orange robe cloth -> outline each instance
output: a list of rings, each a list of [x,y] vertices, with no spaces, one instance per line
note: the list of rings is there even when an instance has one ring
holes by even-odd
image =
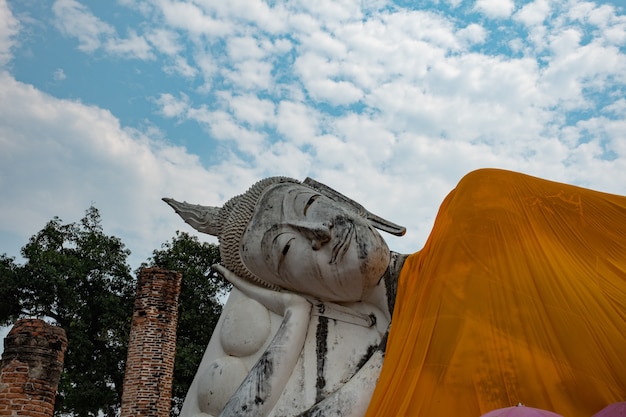
[[[383,368],[366,417],[418,416],[423,417],[478,417],[489,411],[522,403],[527,406],[550,410],[567,417],[590,417],[610,403],[626,400],[626,197],[608,194],[501,170],[485,169],[469,173],[443,202],[425,247],[408,258],[401,272],[396,303]]]

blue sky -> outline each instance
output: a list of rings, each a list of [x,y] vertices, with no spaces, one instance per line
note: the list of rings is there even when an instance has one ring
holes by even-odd
[[[18,257],[20,248],[55,215],[67,222],[79,220],[91,203],[100,209],[106,233],[119,236],[133,253],[130,261],[135,268],[177,230],[192,231],[159,199],[164,196],[215,206],[267,175],[285,175],[300,179],[310,176],[356,199],[372,211],[408,228],[404,238],[389,238],[391,248],[405,253],[419,250],[427,236],[440,202],[466,172],[482,167],[497,167],[626,196],[626,15],[621,1],[535,0],[352,1],[160,0],[79,1],[75,0],[0,0],[0,107],[0,253]]]

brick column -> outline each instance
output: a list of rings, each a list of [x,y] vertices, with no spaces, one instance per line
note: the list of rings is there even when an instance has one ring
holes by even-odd
[[[22,319],[17,321],[5,339],[0,371],[0,416],[53,417],[55,399],[64,359],[64,354],[67,347],[67,340],[65,332],[62,328],[50,325],[39,319]]]
[[[176,341],[176,331],[178,316],[178,303],[182,274],[158,268],[148,268],[140,271],[138,279],[130,334],[121,408],[121,417],[169,417],[171,405],[172,379],[174,365]]]

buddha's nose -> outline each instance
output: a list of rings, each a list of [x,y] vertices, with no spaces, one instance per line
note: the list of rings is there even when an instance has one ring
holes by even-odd
[[[332,223],[326,222],[315,226],[311,231],[311,243],[313,250],[317,250],[321,249],[324,245],[330,241],[332,236],[331,233]]]
[[[331,230],[333,227],[333,223],[329,221],[327,222],[293,222],[287,223],[306,238],[311,241],[311,246],[313,250],[320,250],[324,245],[330,241],[332,237]]]
[[[311,242],[311,246],[313,250],[317,250],[321,249],[324,245],[330,241],[332,236],[331,231],[332,227],[332,223],[328,222],[322,223],[313,223],[307,224],[305,232],[306,236]]]

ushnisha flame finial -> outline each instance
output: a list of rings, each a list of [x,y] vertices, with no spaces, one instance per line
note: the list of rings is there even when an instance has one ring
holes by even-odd
[[[191,204],[184,202],[179,202],[170,198],[163,198],[163,200],[175,210],[185,222],[198,231],[215,236],[219,235],[221,231],[221,226],[219,222],[220,207],[207,206]]]

